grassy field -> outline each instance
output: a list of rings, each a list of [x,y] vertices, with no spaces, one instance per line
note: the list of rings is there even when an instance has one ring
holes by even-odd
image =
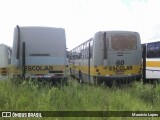
[[[120,87],[121,88],[115,87],[109,88],[104,86],[82,85],[78,83],[74,80],[70,79],[68,86],[55,86],[48,84],[44,84],[40,82],[27,81],[23,81],[20,83],[11,82],[11,80],[0,80],[0,111],[57,111],[160,111],[160,85],[153,86],[148,84],[144,85],[141,83],[136,82],[131,85]],[[93,120],[99,119],[116,120],[114,119],[123,120],[134,120],[134,117],[107,117],[109,118],[103,117],[99,118],[95,117],[80,117],[76,118],[72,117],[68,118],[56,117],[58,118],[44,118],[47,119],[68,119],[66,120],[73,119],[88,119],[95,119]],[[146,120],[157,119],[159,118],[147,118],[149,117],[139,118],[138,117],[135,119],[142,119]]]

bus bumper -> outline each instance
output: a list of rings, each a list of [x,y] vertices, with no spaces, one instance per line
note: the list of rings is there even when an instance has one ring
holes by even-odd
[[[117,76],[97,76],[97,82],[100,83],[112,84],[114,82],[120,84],[127,83],[131,83],[133,81],[140,81],[142,77],[142,74],[137,74],[139,75],[131,75]]]

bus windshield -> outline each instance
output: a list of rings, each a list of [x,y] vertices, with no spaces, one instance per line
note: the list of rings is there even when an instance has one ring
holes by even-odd
[[[113,50],[136,50],[137,48],[137,39],[136,35],[132,34],[115,34],[111,36],[111,46]]]

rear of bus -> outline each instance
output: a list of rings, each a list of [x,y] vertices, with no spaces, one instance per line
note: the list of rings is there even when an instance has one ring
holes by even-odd
[[[94,63],[96,67],[95,71],[100,81],[101,80],[102,80],[106,82],[111,82],[114,80],[119,83],[134,80],[140,80],[141,78],[141,67],[142,60],[141,55],[142,57],[140,37],[138,33],[137,32],[121,31],[108,31],[106,32],[101,32],[97,33],[94,41],[95,43],[94,45],[95,49],[94,54],[95,52],[94,59]]]
[[[11,63],[11,55],[12,51],[10,47],[6,45],[2,44],[0,44],[0,57],[1,55],[0,64],[0,79],[3,78],[7,77],[9,73],[9,66]]]
[[[66,58],[66,42],[65,33],[64,29],[60,28],[42,27],[18,27],[18,25],[15,29],[14,34],[13,48],[12,61],[12,75],[15,76],[21,76],[25,73],[25,78],[29,78],[48,79],[63,79],[67,76],[65,76]],[[25,48],[22,47],[24,47],[22,43],[25,43]],[[25,64],[24,66],[24,62],[25,60]],[[25,49],[25,53],[24,51],[24,48]]]

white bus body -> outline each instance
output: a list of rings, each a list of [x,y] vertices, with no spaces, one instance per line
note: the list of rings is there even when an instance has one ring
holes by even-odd
[[[105,82],[109,84],[112,83],[113,80],[118,82],[134,80],[140,80],[141,78],[142,62],[141,55],[141,42],[139,34],[137,32],[123,31],[100,31],[95,34],[94,37],[87,41],[70,51],[70,59],[69,61],[70,65],[70,69],[71,75],[76,77],[79,79],[83,79],[80,81],[93,83],[101,82]],[[90,45],[90,60],[89,57],[89,43]]]
[[[3,76],[7,76],[8,72],[8,70],[7,70],[9,66],[11,63],[11,55],[12,51],[10,47],[6,45],[2,44],[0,44],[0,58],[1,56],[0,61],[0,75]]]
[[[65,78],[65,68],[67,63],[66,58],[66,43],[65,30],[61,28],[45,27],[21,27],[17,26],[14,31],[14,35],[13,48],[11,64],[12,64],[12,75],[15,76],[21,76],[23,73],[24,75],[23,70],[25,71],[25,77],[28,78],[28,77],[33,78]],[[25,53],[23,53],[23,49],[22,44],[25,43]],[[25,61],[25,65],[23,68],[23,61]],[[23,58],[23,54],[25,54],[25,58]]]
[[[160,38],[153,38],[155,39],[151,39],[149,42],[145,43],[146,45],[146,79],[160,79]]]

